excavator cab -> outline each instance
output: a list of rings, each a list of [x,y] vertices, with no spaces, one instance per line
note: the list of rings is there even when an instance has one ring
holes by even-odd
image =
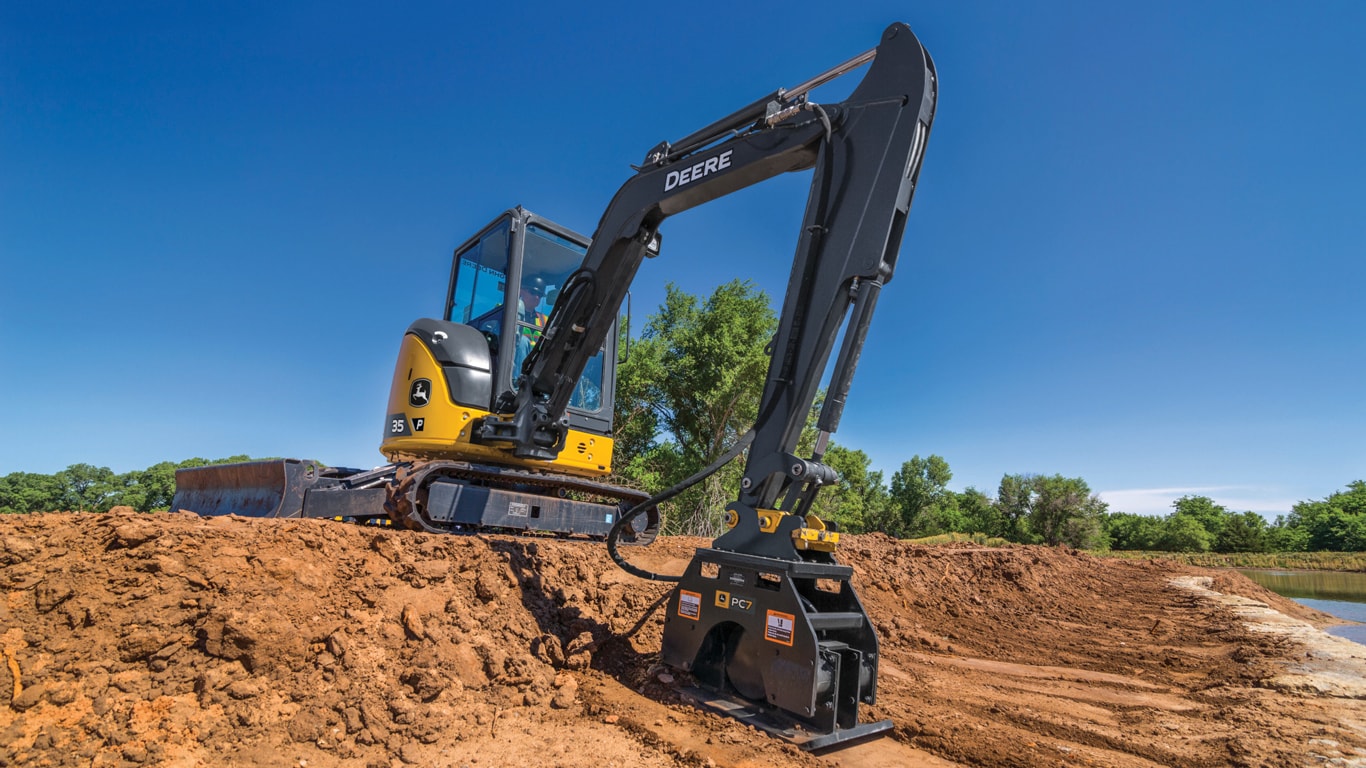
[[[515,391],[522,364],[544,329],[551,308],[566,280],[577,270],[587,250],[588,239],[518,208],[505,213],[455,251],[444,315],[447,321],[473,326],[487,338],[496,375],[494,389],[499,392]],[[592,358],[570,401],[571,420],[577,419],[584,428],[603,434],[611,429],[611,386],[604,387],[605,348]],[[501,331],[506,327],[516,328],[510,335]],[[615,334],[607,343],[615,344]]]
[[[559,291],[581,266],[590,239],[518,207],[504,213],[455,249],[442,319],[416,320],[405,334],[391,387],[381,451],[392,460],[477,460],[539,468],[581,476],[602,476],[611,472],[611,439],[617,334],[612,331],[586,366],[565,410],[570,430],[560,457],[549,462],[515,458],[504,448],[481,443],[474,425],[492,415],[500,398],[510,399],[520,386],[522,364],[540,339]]]

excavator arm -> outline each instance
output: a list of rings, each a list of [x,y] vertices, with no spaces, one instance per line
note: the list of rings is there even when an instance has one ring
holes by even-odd
[[[833,557],[839,535],[807,511],[820,489],[837,481],[837,473],[822,462],[829,436],[837,428],[881,288],[893,274],[935,109],[938,84],[931,59],[907,26],[894,23],[874,49],[788,91],[778,91],[674,143],[659,144],[615,195],[599,223],[580,270],[565,282],[539,343],[525,360],[516,392],[505,393],[479,427],[481,440],[507,446],[517,457],[552,460],[564,446],[566,404],[588,359],[602,346],[643,258],[658,252],[659,229],[665,218],[788,171],[813,170],[810,191],[777,330],[738,499],[726,509],[727,532],[696,553],[680,578],[645,572],[619,558],[613,547],[615,530],[683,485],[643,502],[621,516],[606,540],[615,560],[635,575],[678,581],[665,609],[660,661],[691,674],[700,686],[689,693],[700,704],[813,750],[890,730],[891,720],[859,723],[859,706],[875,702],[879,654],[877,637],[851,582],[853,571]],[[843,338],[819,418],[815,450],[806,459],[796,455],[797,445],[841,330]],[[870,60],[870,68],[848,98],[837,104],[816,105],[809,96],[812,89]]]
[[[796,528],[819,487],[835,482],[835,473],[819,461],[829,434],[836,430],[880,287],[891,278],[934,113],[937,85],[932,60],[907,26],[896,23],[885,31],[879,46],[789,90],[779,90],[676,142],[659,144],[613,198],[600,221],[581,267],[566,283],[547,322],[543,336],[524,363],[519,388],[499,399],[498,412],[479,426],[482,441],[508,444],[516,457],[551,460],[564,447],[565,409],[587,361],[600,349],[643,259],[658,252],[660,224],[668,217],[786,172],[814,169],[809,196],[737,508],[744,510],[779,508],[790,513]],[[793,456],[831,351],[847,319],[848,326],[820,418],[817,451],[809,460]],[[776,537],[761,535],[758,515],[741,513],[736,528],[717,542],[719,548],[795,558],[788,547],[769,545]],[[838,104],[817,105],[808,98],[811,90],[871,60],[869,70],[850,96]]]

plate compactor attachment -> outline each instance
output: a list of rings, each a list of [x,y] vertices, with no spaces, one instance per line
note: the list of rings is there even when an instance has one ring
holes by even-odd
[[[700,548],[668,603],[662,650],[662,662],[691,673],[704,687],[686,691],[702,706],[754,726],[811,751],[880,733],[893,728],[891,720],[858,723],[858,705],[874,703],[878,654],[877,636],[850,583],[852,567],[837,564],[782,560]]]

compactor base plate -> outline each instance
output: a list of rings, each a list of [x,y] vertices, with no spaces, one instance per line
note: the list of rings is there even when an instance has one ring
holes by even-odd
[[[806,730],[772,709],[761,704],[699,687],[692,686],[680,689],[680,693],[697,707],[734,719],[789,742],[807,751],[820,750],[862,739],[886,732],[893,728],[893,722],[889,720],[864,723],[850,729],[840,729],[830,733],[819,733]]]

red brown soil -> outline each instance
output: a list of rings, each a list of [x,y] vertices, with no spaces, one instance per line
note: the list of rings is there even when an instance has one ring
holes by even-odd
[[[1237,576],[1157,562],[1101,559],[1056,548],[917,547],[879,535],[851,537],[841,549],[883,643],[877,702],[864,718],[894,720],[891,736],[820,755],[809,755],[731,720],[694,709],[678,692],[687,676],[656,667],[667,584],[643,582],[617,570],[597,543],[493,537],[448,537],[324,522],[201,518],[186,514],[51,514],[0,519],[0,764],[29,766],[566,766],[735,766],[1058,765],[1173,766],[1359,764],[1366,759],[1365,701],[1276,688],[1268,682],[1302,650],[1291,641],[1245,629],[1227,608],[1169,584],[1174,575],[1215,574],[1215,590],[1252,597],[1300,618],[1324,619]],[[666,538],[631,558],[649,567],[678,573],[702,540]]]

